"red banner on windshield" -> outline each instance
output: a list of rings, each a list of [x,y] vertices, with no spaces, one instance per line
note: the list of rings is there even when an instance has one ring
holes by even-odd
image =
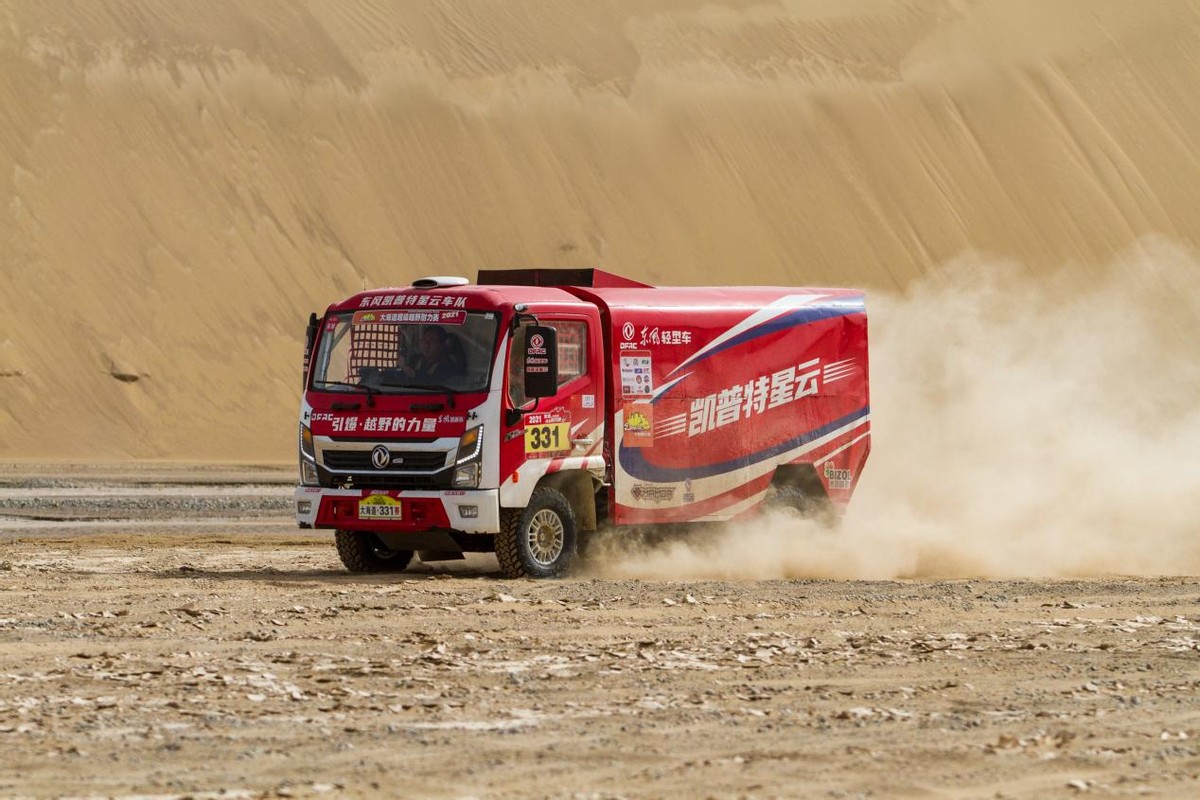
[[[354,325],[365,324],[420,324],[463,325],[466,320],[466,310],[406,310],[395,311],[360,311],[355,313],[352,321]]]

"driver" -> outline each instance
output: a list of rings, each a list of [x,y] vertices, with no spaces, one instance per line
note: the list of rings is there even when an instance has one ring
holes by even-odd
[[[418,351],[401,370],[406,377],[428,383],[444,383],[449,379],[460,377],[463,373],[465,365],[452,351],[449,333],[439,326],[429,326],[422,333],[418,343]]]

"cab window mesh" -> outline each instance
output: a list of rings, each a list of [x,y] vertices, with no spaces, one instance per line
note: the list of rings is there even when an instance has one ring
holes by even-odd
[[[557,321],[552,323],[557,330],[558,376],[558,385],[561,386],[585,373],[586,369],[586,325],[582,322]]]
[[[353,327],[348,371],[345,381],[357,384],[360,380],[361,369],[365,367],[392,368],[397,365],[401,336],[399,327],[391,324],[359,324]]]

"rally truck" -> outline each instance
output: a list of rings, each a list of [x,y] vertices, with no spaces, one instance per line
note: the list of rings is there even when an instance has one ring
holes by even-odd
[[[870,449],[867,326],[864,293],[846,289],[771,287],[656,287],[595,269],[480,270],[476,283],[457,277],[425,277],[407,286],[364,291],[310,316],[299,427],[300,484],[294,494],[299,526],[332,530],[342,564],[355,573],[403,570],[417,554],[422,561],[462,558],[467,552],[494,552],[507,577],[554,577],[569,570],[582,540],[602,525],[616,530],[752,519],[771,506],[836,516],[855,491]]]

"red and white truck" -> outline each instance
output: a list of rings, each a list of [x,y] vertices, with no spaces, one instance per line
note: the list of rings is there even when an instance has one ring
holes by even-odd
[[[771,504],[841,510],[853,494],[870,450],[867,323],[864,293],[845,289],[758,287],[653,287],[598,270],[529,270],[482,270],[475,286],[463,278],[426,278],[404,287],[361,292],[310,318],[299,432],[300,485],[295,492],[297,521],[304,528],[333,529],[340,558],[350,571],[403,570],[417,552],[423,561],[461,557],[464,552],[495,552],[506,576],[552,577],[568,570],[579,541],[599,525],[638,526],[749,519]]]

